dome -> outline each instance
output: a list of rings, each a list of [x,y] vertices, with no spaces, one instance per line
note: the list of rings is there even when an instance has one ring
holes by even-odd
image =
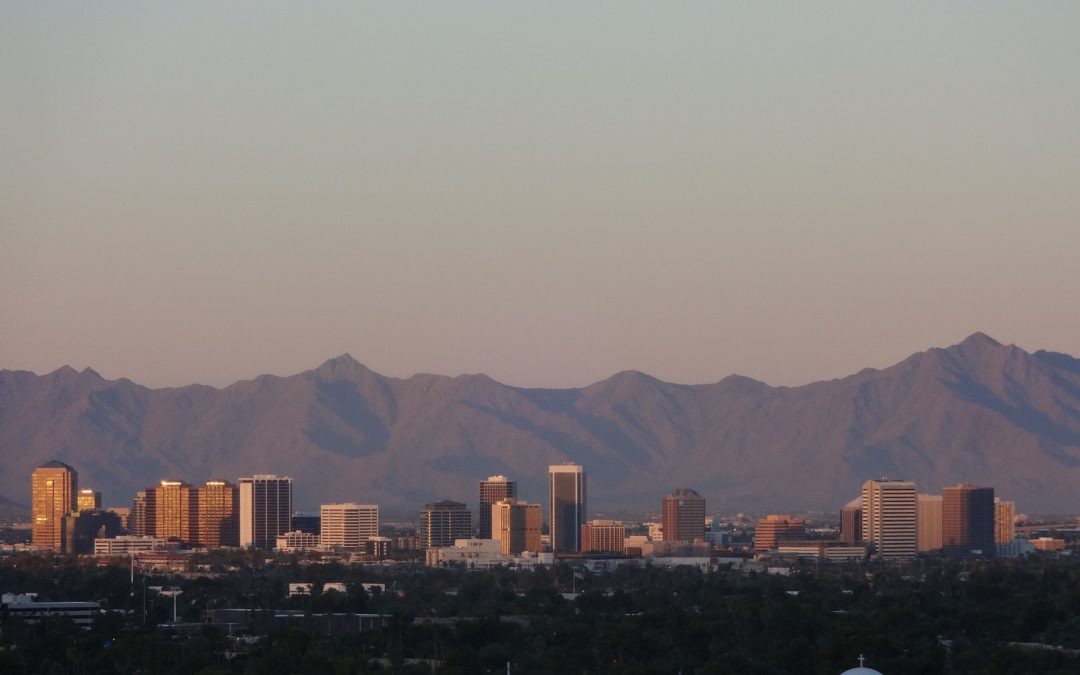
[[[884,675],[878,671],[873,669],[860,666],[843,672],[841,675]]]

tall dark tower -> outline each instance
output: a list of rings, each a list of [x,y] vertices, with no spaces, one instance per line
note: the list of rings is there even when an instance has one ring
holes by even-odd
[[[678,489],[662,499],[662,507],[663,541],[691,541],[704,540],[705,499],[698,493],[691,489]]]
[[[581,525],[585,524],[586,510],[586,474],[580,465],[573,464],[549,465],[550,531],[552,550],[557,553],[568,552],[579,552],[581,548]]]
[[[995,552],[995,509],[993,488],[981,487],[971,484],[961,484],[956,486],[944,488],[942,492],[942,538],[943,552],[948,555],[970,556],[968,555],[993,556]]]
[[[496,475],[480,481],[479,492],[479,507],[478,520],[479,526],[478,539],[493,539],[492,526],[492,505],[503,500],[517,497],[517,486],[516,481],[508,480],[506,476]]]

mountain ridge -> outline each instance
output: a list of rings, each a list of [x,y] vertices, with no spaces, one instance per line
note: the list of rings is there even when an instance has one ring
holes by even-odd
[[[580,388],[526,388],[502,384],[483,374],[383,376],[346,353],[293,376],[263,375],[218,389],[205,385],[151,389],[125,379],[107,380],[91,369],[59,368],[47,374],[0,370],[0,493],[27,502],[32,467],[55,457],[75,466],[83,486],[104,490],[107,504],[125,505],[137,490],[168,476],[197,481],[263,473],[292,474],[300,509],[326,501],[367,501],[405,509],[445,497],[474,502],[477,480],[501,472],[520,481],[522,497],[543,502],[547,464],[570,460],[583,463],[589,476],[590,504],[608,507],[656,508],[659,497],[676,487],[692,487],[706,496],[712,509],[835,509],[848,501],[865,479],[885,474],[912,478],[928,493],[961,480],[989,484],[1026,510],[1053,511],[1075,509],[1070,485],[1080,478],[1080,359],[1042,350],[1031,353],[976,332],[953,346],[920,351],[890,366],[792,387],[779,387],[737,374],[710,384],[673,384],[631,369]]]

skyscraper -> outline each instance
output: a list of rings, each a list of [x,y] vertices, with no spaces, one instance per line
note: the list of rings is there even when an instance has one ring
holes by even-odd
[[[995,534],[994,520],[995,516],[994,495],[993,488],[981,487],[971,484],[961,484],[956,486],[944,488],[942,496],[942,534],[943,552],[950,555],[970,555],[993,556],[995,552],[994,540]]]
[[[689,541],[704,540],[705,527],[704,523],[705,513],[705,499],[698,493],[691,489],[678,489],[662,499],[662,513],[663,541]]]
[[[57,551],[63,551],[64,545],[63,517],[77,509],[77,472],[71,467],[57,460],[52,460],[35,469],[32,474],[32,541],[35,546],[49,547]]]
[[[492,538],[501,541],[503,555],[519,555],[524,551],[541,552],[541,505],[531,504],[523,500],[512,498],[507,498],[492,505]]]
[[[147,489],[147,493],[153,492],[154,516],[154,536],[189,543],[194,542],[197,523],[197,506],[195,493],[191,485],[182,480],[161,480],[157,487]]]
[[[918,552],[938,551],[942,550],[942,495],[917,494],[917,548]]]
[[[471,539],[472,529],[472,522],[471,513],[465,503],[447,500],[426,504],[421,512],[418,530],[418,545],[422,549],[453,546],[456,539]]]
[[[197,524],[193,544],[209,548],[239,546],[239,491],[236,485],[224,480],[216,479],[207,481],[195,491],[197,515]]]
[[[580,529],[586,518],[586,475],[582,467],[576,464],[549,465],[550,531],[552,550],[557,553],[566,552],[577,552],[581,550]]]
[[[846,543],[854,543],[863,541],[862,528],[862,517],[861,496],[850,502],[841,509],[840,540]]]
[[[276,544],[276,537],[290,530],[292,511],[292,479],[288,477],[279,477],[275,475],[257,475],[247,478],[241,478],[239,482],[240,532],[240,546],[271,550]]]
[[[1005,500],[995,497],[995,543],[1009,543],[1015,539],[1015,506],[1014,502]]]
[[[910,481],[883,479],[869,480],[862,486],[863,532],[864,540],[873,547],[874,552],[882,558],[913,558],[917,549],[916,523],[917,503],[917,492],[915,484]]]
[[[101,492],[88,489],[79,489],[77,497],[77,511],[101,509]]]
[[[153,501],[153,490],[140,490],[136,495],[133,501],[128,520],[127,528],[130,534],[136,536],[153,536],[154,524]]]
[[[479,525],[478,538],[487,539],[495,538],[492,529],[492,505],[501,500],[517,497],[517,486],[515,481],[508,480],[506,476],[496,475],[480,481],[479,490],[479,502],[478,521]]]
[[[321,505],[321,547],[329,549],[340,549],[354,551],[362,550],[369,539],[378,536],[379,521],[377,505],[364,505],[353,503]]]

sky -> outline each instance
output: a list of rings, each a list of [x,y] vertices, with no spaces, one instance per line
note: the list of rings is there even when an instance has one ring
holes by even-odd
[[[384,375],[485,373],[509,385],[579,387],[629,368],[680,384],[712,382],[736,372],[776,385],[795,385],[889,365],[919,350],[956,343],[977,330],[1022,348],[1080,353],[1080,4],[1060,2],[763,3],[513,2],[0,3],[0,368],[47,372],[66,364],[156,387],[203,383],[219,386],[265,373],[292,375],[345,352]]]

